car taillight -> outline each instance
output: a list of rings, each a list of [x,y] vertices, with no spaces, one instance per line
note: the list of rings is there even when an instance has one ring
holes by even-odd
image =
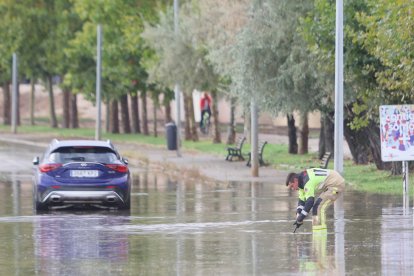
[[[128,167],[126,165],[110,164],[106,164],[106,168],[107,167],[121,173],[125,173],[128,172]]]
[[[43,164],[39,166],[39,170],[44,173],[47,172],[49,172],[58,168],[62,166],[63,165],[59,163],[55,163],[53,164]]]

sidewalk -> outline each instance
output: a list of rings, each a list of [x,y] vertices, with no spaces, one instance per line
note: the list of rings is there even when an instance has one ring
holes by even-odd
[[[255,182],[271,182],[277,184],[284,183],[287,172],[277,171],[269,166],[259,168],[259,177],[252,177],[251,168],[246,166],[246,161],[225,161],[226,152],[221,156],[181,150],[181,155],[179,158],[176,151],[170,151],[165,148],[139,144],[137,143],[114,142],[115,146],[119,149],[120,153],[128,159],[132,170],[139,169],[143,167],[152,170],[158,170],[167,172],[175,177],[202,178],[208,181],[215,181],[230,182],[234,181]],[[0,140],[7,143],[16,143],[38,147],[43,150],[53,138],[45,134],[7,134],[1,133]]]
[[[236,181],[259,182],[269,182],[280,183],[281,179],[285,179],[287,172],[277,171],[269,166],[259,168],[259,177],[252,177],[251,168],[246,166],[246,161],[225,161],[226,153],[223,149],[223,156],[190,151],[184,150],[180,150],[181,157],[177,156],[177,151],[171,151],[163,147],[156,147],[145,145],[141,145],[137,143],[118,143],[117,146],[122,153],[130,160],[131,164],[140,165],[147,163],[153,168],[160,165],[162,170],[167,170],[174,173],[178,177],[185,176],[191,178],[202,177],[208,180],[212,180],[226,182]],[[132,160],[138,160],[140,164],[133,163]]]

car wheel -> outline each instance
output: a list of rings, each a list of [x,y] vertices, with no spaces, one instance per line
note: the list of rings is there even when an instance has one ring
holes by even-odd
[[[38,213],[44,212],[48,210],[48,206],[44,204],[36,202],[35,203],[35,212]]]
[[[130,202],[130,198],[129,196],[128,200],[123,203],[119,208],[120,209],[125,210],[129,210],[130,208],[130,204],[131,206]]]
[[[46,204],[42,203],[37,200],[36,196],[34,197],[33,198],[33,205],[35,212],[47,211],[48,210],[48,206]]]

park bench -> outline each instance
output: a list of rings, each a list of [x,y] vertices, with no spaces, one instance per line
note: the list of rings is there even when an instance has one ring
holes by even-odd
[[[263,142],[259,142],[258,147],[258,157],[259,165],[264,167],[265,163],[263,159],[263,153],[264,149],[267,144],[267,141],[261,141]],[[249,158],[247,162],[246,166],[250,167],[251,165],[251,154],[250,151],[248,155],[249,157]]]
[[[332,154],[330,153],[332,152],[325,152],[325,153],[321,159],[320,162],[320,168],[326,169],[328,166],[328,164],[330,160]]]
[[[245,136],[241,136],[237,141],[235,147],[228,147],[227,149],[228,153],[226,157],[226,161],[233,161],[233,157],[237,157],[239,161],[240,160],[244,160],[244,158],[242,154],[242,150],[245,140],[246,142],[246,138]]]

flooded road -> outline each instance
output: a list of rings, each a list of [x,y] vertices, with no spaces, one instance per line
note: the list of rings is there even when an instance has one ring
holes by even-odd
[[[0,172],[0,275],[321,275],[414,275],[413,211],[402,209],[402,198],[398,197],[371,195],[348,191],[344,197],[343,210],[330,211],[328,215],[328,235],[312,234],[310,219],[293,235],[296,204],[296,195],[286,189],[282,183],[254,183],[206,184],[194,182],[174,181],[164,174],[142,170],[134,173],[131,209],[130,213],[104,210],[79,210],[53,211],[40,215],[34,215],[32,206],[31,161],[37,151],[19,147],[12,149],[0,145],[1,154],[11,160]]]

